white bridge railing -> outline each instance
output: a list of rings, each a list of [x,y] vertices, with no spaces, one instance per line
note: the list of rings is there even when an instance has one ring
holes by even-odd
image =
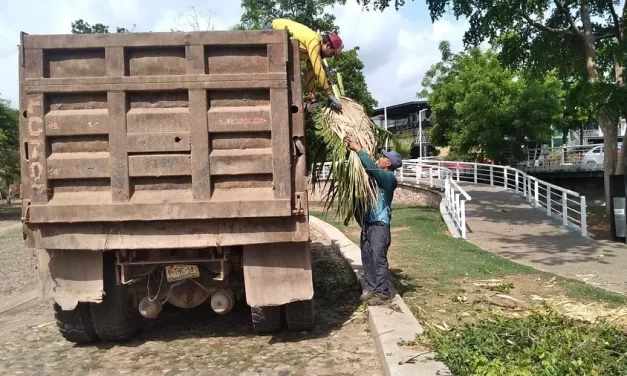
[[[404,160],[403,167],[395,172],[397,178],[400,182],[413,183],[418,185],[427,184],[431,187],[444,188],[444,197],[446,210],[451,218],[456,229],[461,237],[466,239],[467,231],[465,209],[465,202],[472,200],[469,194],[456,182],[454,172],[449,168],[435,164],[429,163],[422,160]]]
[[[569,227],[584,236],[588,236],[587,225],[586,198],[578,193],[538,179],[519,170],[508,166],[463,162],[440,161],[433,159],[422,159],[421,163],[432,166],[444,167],[452,171],[452,175],[457,182],[468,182],[499,187],[512,191],[526,198],[530,204],[550,217],[559,220],[563,226]]]
[[[465,162],[441,161],[430,158],[412,160],[404,160],[402,168],[395,173],[400,182],[410,183],[443,189],[446,209],[461,237],[465,239],[467,230],[465,207],[466,201],[471,201],[471,197],[459,184],[463,182],[501,187],[525,197],[530,204],[550,217],[558,220],[565,226],[570,228],[584,236],[588,236],[587,227],[586,198],[578,193],[549,183],[531,176],[520,170],[507,166]],[[323,181],[330,177],[331,163],[326,162],[317,177]]]

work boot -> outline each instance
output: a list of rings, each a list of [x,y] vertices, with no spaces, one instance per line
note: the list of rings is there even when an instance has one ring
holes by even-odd
[[[375,295],[375,292],[370,290],[363,290],[363,292],[360,298],[361,302],[365,302],[367,301]]]
[[[384,296],[380,294],[376,294],[366,301],[367,305],[370,306],[378,306],[387,305],[391,302],[391,298],[389,297]]]

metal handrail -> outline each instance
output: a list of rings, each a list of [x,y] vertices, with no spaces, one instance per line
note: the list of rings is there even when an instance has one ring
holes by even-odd
[[[453,161],[443,161],[431,159],[420,161],[424,164],[441,166],[450,165],[455,166],[454,177],[457,182],[463,181],[494,186],[501,186],[525,197],[529,203],[537,209],[545,211],[547,216],[560,220],[564,226],[573,228],[583,236],[588,236],[587,226],[586,197],[576,192],[541,180],[513,167],[481,163]],[[558,201],[560,205],[552,205]]]
[[[564,226],[573,228],[583,236],[588,236],[587,227],[586,198],[577,192],[541,180],[513,167],[481,163],[436,160],[431,158],[403,160],[403,167],[395,172],[400,182],[409,183],[418,185],[427,184],[432,187],[444,188],[446,208],[462,238],[466,238],[466,225],[465,202],[473,199],[460,185],[460,181],[493,186],[500,186],[523,196],[533,206],[542,211],[548,216],[560,220]],[[320,179],[332,178],[325,167],[321,171]],[[327,162],[324,167],[332,164]]]

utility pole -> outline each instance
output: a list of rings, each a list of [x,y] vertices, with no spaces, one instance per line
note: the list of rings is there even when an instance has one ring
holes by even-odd
[[[388,131],[388,127],[387,112],[387,107],[388,106],[384,107],[384,125],[386,132]],[[388,135],[386,134],[385,146],[385,150],[388,151]]]

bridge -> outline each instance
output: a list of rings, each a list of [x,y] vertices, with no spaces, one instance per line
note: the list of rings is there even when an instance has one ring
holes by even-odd
[[[454,236],[470,241],[481,248],[523,264],[542,270],[583,281],[615,292],[627,293],[627,247],[623,244],[594,240],[587,227],[586,197],[576,192],[544,181],[514,167],[455,161],[443,161],[430,158],[404,160],[402,169],[395,171],[399,184],[436,191],[442,195],[441,213],[450,219],[450,230]],[[327,178],[331,167],[327,163],[320,178]]]

